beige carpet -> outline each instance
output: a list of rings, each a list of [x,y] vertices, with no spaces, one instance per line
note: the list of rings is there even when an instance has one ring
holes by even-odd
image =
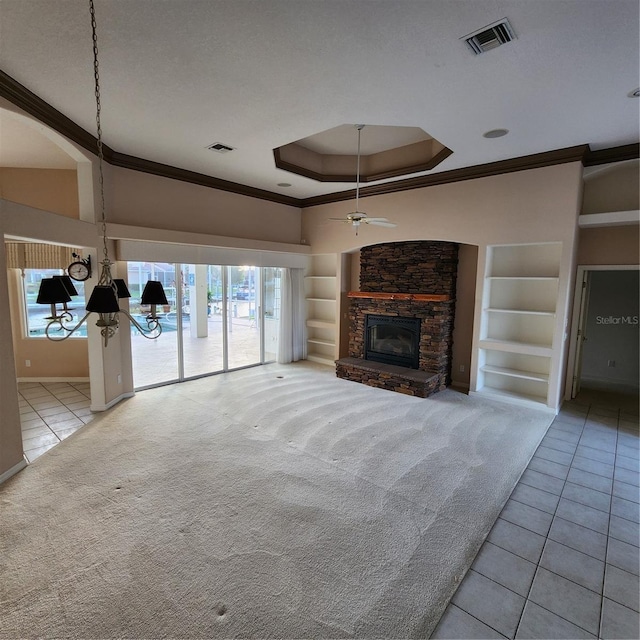
[[[300,363],[260,367],[139,393],[58,445],[0,488],[0,637],[180,638],[405,638],[428,637],[550,422],[550,414],[475,398],[447,389],[426,401],[337,379],[329,368]]]

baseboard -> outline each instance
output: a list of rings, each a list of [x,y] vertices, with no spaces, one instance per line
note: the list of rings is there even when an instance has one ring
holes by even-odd
[[[607,391],[623,393],[638,393],[639,387],[637,381],[631,381],[621,380],[615,381],[608,379],[594,377],[592,378],[582,376],[580,381],[581,387],[598,391]]]
[[[4,483],[7,480],[14,475],[28,466],[27,461],[23,458],[22,460],[6,471],[0,475],[0,484]]]
[[[27,377],[29,378],[22,377],[18,377],[17,382],[21,383],[36,382],[40,383],[67,382],[88,382],[90,381],[89,377]]]
[[[467,383],[452,381],[450,385],[452,389],[468,394],[469,390],[469,384]]]
[[[134,396],[136,394],[133,392],[127,392],[120,395],[107,403],[103,405],[91,405],[90,408],[92,412],[100,412],[105,411],[114,406],[118,403],[123,400]]]

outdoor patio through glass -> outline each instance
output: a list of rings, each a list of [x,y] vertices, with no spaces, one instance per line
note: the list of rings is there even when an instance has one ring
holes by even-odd
[[[133,328],[131,337],[134,387],[139,389],[268,362],[276,360],[280,315],[280,291],[281,269],[264,267],[128,262],[128,283],[131,294],[130,311],[136,319],[143,318],[149,311],[140,304],[141,291],[148,279],[159,280],[164,286],[169,304],[158,311],[163,329],[162,335],[156,340],[147,340]]]

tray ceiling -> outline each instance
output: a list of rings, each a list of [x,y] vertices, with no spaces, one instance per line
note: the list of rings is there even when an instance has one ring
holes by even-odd
[[[343,182],[320,182],[276,168],[273,150],[348,123],[421,128],[454,152],[434,168],[414,175],[428,175],[587,143],[595,150],[638,142],[638,99],[628,97],[639,82],[637,0],[592,0],[586,10],[584,1],[518,2],[511,0],[377,0],[313,0],[299,3],[292,0],[130,0],[126,2],[96,0],[105,144],[119,152],[299,199],[353,188]],[[2,70],[90,133],[95,131],[91,39],[88,3],[83,0],[1,0]],[[507,16],[516,36],[513,41],[476,56],[461,38]],[[4,161],[10,164],[9,129],[14,119],[1,118],[0,129]],[[508,136],[486,139],[482,133],[499,128],[509,129]],[[206,148],[217,141],[234,149],[221,155]],[[336,153],[346,153],[347,142],[335,140]]]

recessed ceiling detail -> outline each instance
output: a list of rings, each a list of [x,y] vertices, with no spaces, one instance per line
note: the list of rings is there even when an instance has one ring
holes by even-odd
[[[368,182],[426,171],[434,168],[453,152],[420,128],[371,125],[366,125],[362,138],[360,166],[360,182]],[[357,129],[355,124],[345,124],[274,149],[275,164],[278,168],[322,182],[356,182],[357,162]]]

